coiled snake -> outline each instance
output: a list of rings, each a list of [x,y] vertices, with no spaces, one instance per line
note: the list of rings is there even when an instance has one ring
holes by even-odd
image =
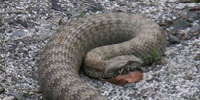
[[[88,83],[84,83],[82,79],[80,78],[79,73],[80,68],[83,62],[85,62],[85,68],[84,66],[85,73],[92,77],[101,79],[102,78],[108,78],[116,76],[121,69],[125,70],[130,69],[154,62],[155,60],[159,60],[164,51],[166,46],[166,41],[159,26],[154,22],[147,18],[137,15],[133,15],[122,13],[108,13],[106,14],[99,14],[87,16],[72,21],[61,27],[53,37],[51,41],[49,42],[41,53],[41,59],[39,65],[39,72],[41,87],[43,93],[48,100],[107,100],[107,98],[99,94],[97,89],[93,87]],[[127,67],[130,63],[131,66]],[[88,53],[86,52],[91,51]]]

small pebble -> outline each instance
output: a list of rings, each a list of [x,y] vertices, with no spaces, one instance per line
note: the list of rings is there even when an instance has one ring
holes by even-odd
[[[4,100],[16,100],[18,99],[13,96],[8,96],[3,99]]]
[[[168,39],[168,40],[170,43],[171,44],[175,44],[180,43],[180,39],[175,36],[171,34],[169,34]]]
[[[200,60],[200,53],[198,54],[194,57],[194,60]]]
[[[5,88],[2,88],[4,87],[0,85],[0,94],[5,92]]]

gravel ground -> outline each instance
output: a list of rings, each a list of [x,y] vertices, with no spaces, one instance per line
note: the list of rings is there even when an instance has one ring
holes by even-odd
[[[72,18],[79,17],[96,13],[111,12],[123,12],[142,15],[152,19],[162,26],[166,30],[166,34],[170,44],[167,49],[166,54],[166,65],[154,65],[146,69],[144,80],[135,84],[131,84],[121,87],[108,83],[90,79],[83,75],[82,78],[88,81],[89,80],[91,84],[99,89],[102,95],[108,96],[110,100],[139,100],[143,99],[148,100],[200,100],[200,35],[199,37],[200,29],[200,4],[196,3],[181,3],[176,0],[88,0],[87,1],[71,0],[0,0],[0,100],[39,100],[43,99],[38,84],[37,63],[39,52],[45,45],[52,34],[54,34],[56,29],[61,25],[68,22]]]

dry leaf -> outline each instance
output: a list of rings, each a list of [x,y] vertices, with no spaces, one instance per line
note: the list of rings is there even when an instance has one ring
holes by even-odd
[[[124,75],[120,75],[114,78],[110,79],[107,80],[107,81],[112,83],[115,84],[120,85],[124,85],[128,83],[135,83],[141,81],[143,78],[143,72],[139,71],[133,71],[135,72],[131,72],[129,73]]]

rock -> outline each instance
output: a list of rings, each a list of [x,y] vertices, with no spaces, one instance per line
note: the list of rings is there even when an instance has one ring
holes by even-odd
[[[162,59],[154,63],[157,65],[157,64],[162,65],[164,65],[168,63],[167,59],[163,57],[164,58],[160,58]]]
[[[198,54],[194,57],[194,60],[200,60],[200,53]]]
[[[1,28],[4,24],[3,18],[0,17],[0,26]]]
[[[189,27],[191,27],[191,24],[189,20],[188,21],[188,16],[182,15],[184,16],[182,16],[179,18],[175,20],[174,21],[172,25],[170,26],[174,28],[174,30],[183,30]]]
[[[195,36],[199,34],[200,34],[200,25],[196,24],[198,25],[193,25],[195,26],[191,27],[190,33],[191,33]]]
[[[58,0],[51,0],[52,8],[53,9],[59,11],[64,11],[64,9],[60,6],[58,4]]]
[[[103,5],[102,7],[100,3],[92,2],[91,1],[91,6],[88,7],[88,11],[89,10],[93,12],[102,11],[104,10]]]
[[[3,99],[4,100],[16,100],[18,99],[13,96],[8,96]]]
[[[4,91],[5,93],[5,88],[2,88],[4,87],[0,85],[0,93],[1,95]]]
[[[179,0],[180,3],[199,3],[200,1],[200,0]]]
[[[200,15],[199,17],[200,13],[200,8],[198,7],[190,7],[186,9],[185,8],[184,13],[180,14],[182,15],[177,18],[178,19],[173,20],[169,28],[171,34],[175,35],[177,37],[182,40],[186,40],[190,39],[195,36],[199,34],[200,30],[199,21]]]
[[[175,36],[171,34],[168,35],[168,40],[170,43],[171,44],[175,44],[180,43],[180,39]]]
[[[186,74],[183,78],[187,80],[192,80],[193,78],[193,76],[189,74],[187,76]]]
[[[11,33],[11,37],[14,38],[18,38],[25,37],[27,34],[27,32],[22,29],[23,30],[17,30]]]
[[[178,30],[177,33],[177,37],[181,39],[182,40],[186,40],[191,38],[191,37],[187,31],[183,30]]]

